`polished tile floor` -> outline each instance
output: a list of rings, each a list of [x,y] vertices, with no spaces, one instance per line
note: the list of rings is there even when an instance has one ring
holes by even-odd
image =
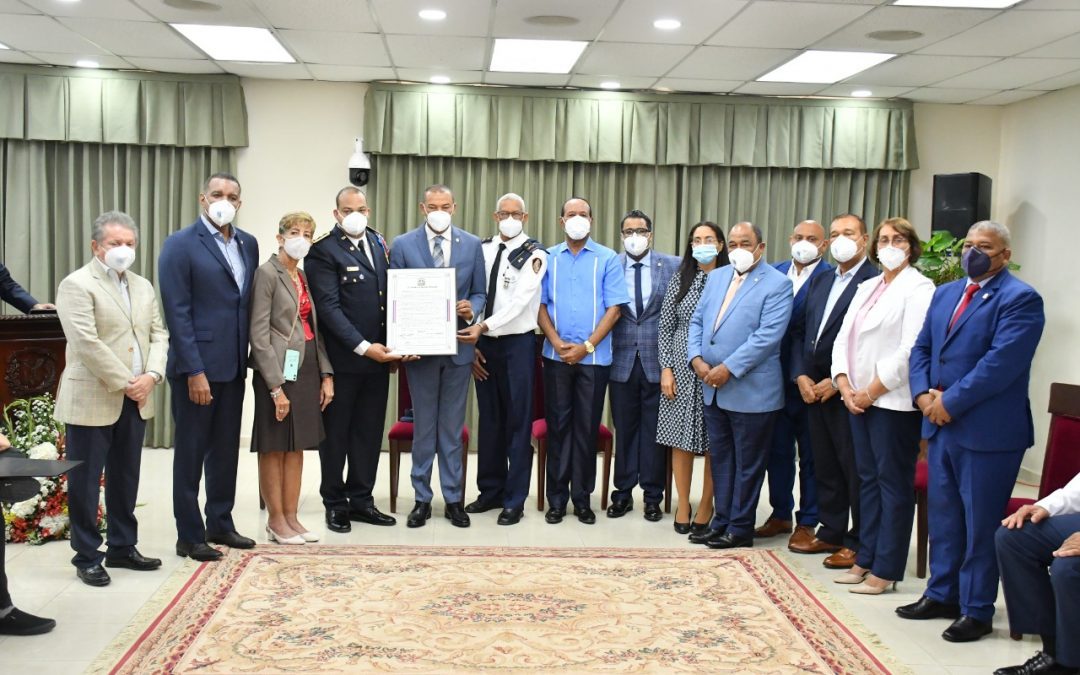
[[[14,600],[21,609],[57,619],[58,627],[48,636],[0,638],[0,674],[68,675],[84,671],[176,569],[195,564],[174,555],[175,530],[171,512],[171,450],[145,450],[139,501],[140,549],[146,555],[163,558],[163,569],[150,573],[111,569],[112,585],[94,589],[79,582],[70,563],[71,551],[66,541],[39,546],[12,545],[6,546],[9,581]],[[947,621],[913,622],[897,619],[893,608],[919,598],[924,583],[914,576],[914,546],[909,560],[908,579],[899,584],[899,592],[875,597],[855,596],[830,581],[836,573],[822,568],[821,557],[786,554],[786,538],[780,537],[760,544],[784,552],[787,560],[823,593],[825,603],[862,624],[890,654],[893,662],[905,665],[914,673],[988,673],[998,666],[1023,662],[1040,647],[1032,637],[1018,643],[1009,639],[1000,598],[994,633],[976,644],[956,645],[939,638]],[[599,488],[594,495],[593,507],[598,513],[598,523],[588,527],[571,518],[556,526],[547,525],[535,507],[535,486],[522,523],[512,527],[496,526],[496,511],[472,517],[471,529],[455,529],[442,516],[441,501],[436,497],[433,518],[426,527],[412,531],[404,526],[404,516],[412,505],[408,455],[403,458],[401,482],[404,498],[398,503],[398,526],[387,528],[355,524],[351,534],[325,534],[322,542],[336,544],[598,547],[682,547],[690,545],[673,531],[669,513],[660,523],[649,523],[641,517],[640,495],[634,512],[616,521],[599,513]],[[264,520],[257,503],[256,463],[253,455],[242,453],[237,505],[234,513],[240,532],[264,542]],[[318,492],[319,469],[316,456],[308,452],[300,519],[312,530],[323,532],[322,510]],[[381,460],[377,506],[389,511],[388,463],[386,456]],[[468,498],[475,497],[475,460],[470,466]],[[763,494],[759,522],[769,514]],[[702,465],[696,465],[695,491]]]

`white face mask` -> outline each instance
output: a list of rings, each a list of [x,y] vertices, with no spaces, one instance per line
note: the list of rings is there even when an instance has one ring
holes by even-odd
[[[451,225],[451,214],[445,211],[437,210],[428,213],[426,217],[426,222],[433,231],[437,233],[442,233]]]
[[[845,236],[839,236],[834,239],[830,245],[830,250],[833,257],[838,263],[846,263],[854,257],[858,249],[858,244],[853,240]]]
[[[104,255],[104,261],[107,266],[118,273],[122,273],[129,269],[135,260],[136,254],[134,248],[124,245],[116,246],[106,251]]]
[[[901,267],[908,258],[908,252],[890,245],[879,249],[877,253],[878,258],[882,265],[889,271],[893,271]]]
[[[303,236],[288,238],[284,239],[283,248],[287,255],[298,261],[303,259],[308,253],[311,247],[312,242]]]
[[[509,217],[507,217],[499,222],[499,231],[506,238],[511,239],[517,236],[522,232],[523,226],[522,221]]]
[[[741,274],[747,271],[754,263],[754,254],[742,248],[735,248],[729,252],[729,260],[737,272]]]
[[[580,240],[585,238],[589,234],[591,227],[590,221],[586,218],[580,215],[576,215],[564,221],[565,233],[573,240]]]
[[[805,240],[800,240],[791,245],[791,251],[793,259],[799,263],[805,265],[817,260],[821,254],[818,248],[810,242]]]
[[[227,200],[223,199],[210,203],[207,209],[207,213],[211,220],[221,227],[227,226],[234,220],[236,213],[236,208]]]
[[[341,224],[342,229],[351,237],[358,238],[363,235],[367,227],[368,221],[367,217],[363,214],[358,212],[352,212],[344,218]]]
[[[636,257],[643,255],[648,248],[649,241],[646,236],[638,234],[634,234],[623,239],[625,251],[630,255]]]

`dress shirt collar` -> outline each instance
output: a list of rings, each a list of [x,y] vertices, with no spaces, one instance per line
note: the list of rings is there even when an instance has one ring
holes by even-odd
[[[103,272],[116,284],[122,286],[127,285],[126,273],[123,277],[114,270],[106,265],[101,259],[96,256],[92,257],[100,267]]]
[[[506,250],[511,251],[515,250],[525,243],[527,239],[527,234],[523,231],[508,240],[504,240],[500,234],[493,237],[492,241],[497,251],[498,244],[506,244]]]
[[[846,272],[842,272],[839,264],[834,270],[835,277],[839,280],[847,280],[853,277],[856,272],[865,264],[867,259],[864,254],[863,258]]]
[[[217,237],[222,240],[224,240],[224,236],[220,230],[207,218],[205,214],[200,214],[200,220],[212,235]],[[230,225],[226,227],[230,232],[230,241],[235,237],[235,229]]]
[[[595,253],[595,245],[590,233],[590,235],[586,237],[583,250],[588,250]],[[564,241],[557,246],[558,252],[566,251],[569,252],[569,243],[564,240]]]
[[[789,278],[794,278],[811,275],[823,258],[819,257],[818,259],[805,265],[800,272],[794,260],[792,260],[788,272]]]
[[[648,268],[651,263],[651,256],[652,250],[650,246],[640,260],[635,260],[628,254],[625,255],[626,264],[625,266],[627,270],[632,270],[635,264],[640,263],[642,264],[643,268]]]
[[[449,241],[451,237],[451,232],[453,225],[448,226],[447,229],[440,233],[437,233],[432,230],[425,221],[423,226],[428,242],[433,242],[436,236],[442,236],[444,241]]]

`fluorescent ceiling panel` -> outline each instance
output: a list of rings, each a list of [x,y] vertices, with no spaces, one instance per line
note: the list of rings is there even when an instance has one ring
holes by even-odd
[[[895,54],[871,52],[856,52],[809,50],[762,76],[756,81],[769,82],[815,83],[832,84],[895,57]]]
[[[588,43],[583,41],[513,39],[496,39],[489,70],[497,72],[522,72],[568,74],[586,47]]]
[[[212,58],[218,61],[234,61],[280,63],[295,63],[294,59],[269,30],[263,28],[186,24],[169,24]]]
[[[1021,1],[1019,0],[895,0],[894,6],[912,6],[935,7],[992,9],[1002,9],[1010,7]]]

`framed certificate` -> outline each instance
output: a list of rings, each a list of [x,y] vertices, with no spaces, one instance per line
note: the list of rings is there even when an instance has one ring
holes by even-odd
[[[457,353],[456,269],[450,267],[425,269],[388,269],[387,284],[387,348],[396,353],[406,355],[452,355]]]

